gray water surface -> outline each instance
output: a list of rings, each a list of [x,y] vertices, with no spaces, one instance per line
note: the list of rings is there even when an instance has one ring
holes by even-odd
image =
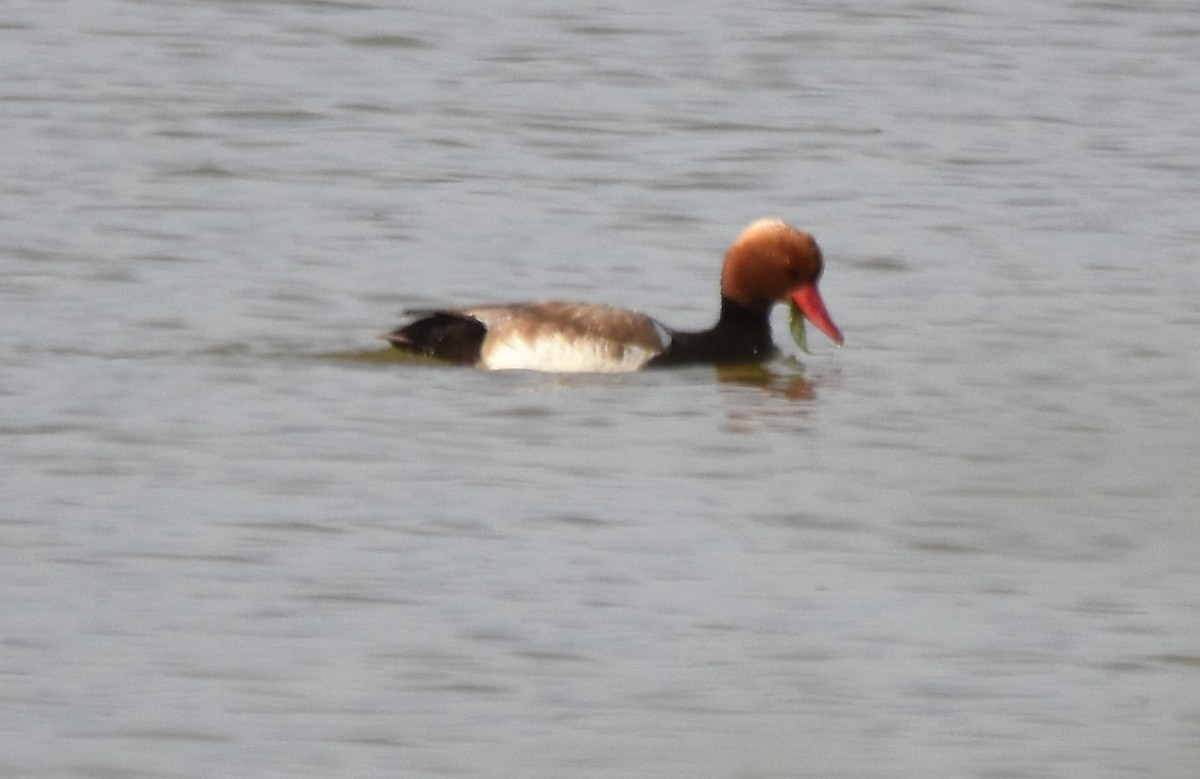
[[[406,776],[503,777],[1194,777],[1200,769],[1200,278],[1200,13],[1191,2],[561,3],[515,0],[471,6],[338,2],[76,0],[6,4],[0,14],[0,464],[0,775],[18,777]],[[721,254],[746,222],[777,214],[817,234],[828,260],[822,293],[848,344],[838,351],[818,334],[757,375],[700,368],[613,377],[490,373],[377,359],[378,340],[407,307],[554,297],[630,305],[684,329],[712,322]]]

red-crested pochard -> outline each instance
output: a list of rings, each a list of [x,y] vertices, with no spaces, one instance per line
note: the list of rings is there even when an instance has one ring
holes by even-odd
[[[803,349],[805,317],[837,344],[843,344],[843,336],[830,317],[816,287],[823,270],[822,253],[813,237],[778,219],[762,219],[750,224],[727,251],[721,276],[721,309],[718,321],[711,329],[698,332],[677,332],[636,311],[589,303],[547,302],[408,312],[419,318],[383,336],[397,349],[461,364],[496,369],[521,369],[560,372],[599,372],[632,371],[647,367],[703,363],[720,364],[762,361],[776,354],[768,316],[776,301],[790,304],[792,334]]]

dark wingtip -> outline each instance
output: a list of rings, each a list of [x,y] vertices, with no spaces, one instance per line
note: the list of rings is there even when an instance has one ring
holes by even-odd
[[[411,342],[405,335],[402,328],[398,328],[394,330],[378,334],[379,338],[386,341],[395,348],[402,349],[413,346]]]
[[[483,341],[486,334],[486,328],[481,322],[463,314],[448,312],[434,312],[380,336],[396,349],[461,364],[473,364],[479,361]]]

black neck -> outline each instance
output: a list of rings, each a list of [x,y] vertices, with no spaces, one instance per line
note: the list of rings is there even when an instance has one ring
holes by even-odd
[[[665,350],[651,361],[651,365],[675,365],[691,363],[732,363],[761,361],[773,356],[776,350],[771,336],[769,310],[754,311],[722,295],[720,317],[711,329],[705,331],[672,333],[671,342]]]

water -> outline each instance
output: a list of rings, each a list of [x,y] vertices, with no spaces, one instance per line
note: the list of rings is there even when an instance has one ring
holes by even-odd
[[[1193,777],[1200,762],[1200,410],[1195,213],[1200,202],[1200,15],[1190,3],[562,4],[520,0],[455,11],[340,2],[76,2],[6,4],[0,26],[0,232],[3,482],[0,503],[0,770],[5,776]],[[824,298],[848,340],[841,351],[812,334],[813,351],[749,376],[694,369],[615,377],[494,374],[373,359],[374,338],[410,306],[552,297],[630,304],[683,328],[711,322],[720,254],[745,223],[770,214],[815,231],[827,255]]]

